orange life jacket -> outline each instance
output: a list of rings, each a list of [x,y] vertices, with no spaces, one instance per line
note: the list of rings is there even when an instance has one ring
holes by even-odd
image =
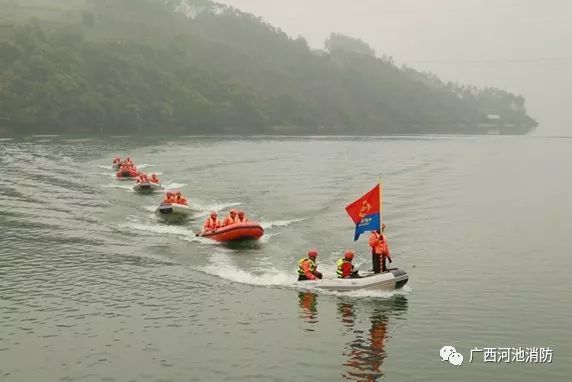
[[[229,215],[227,216],[226,216],[223,222],[223,226],[226,226],[234,224],[238,222],[237,220],[237,216],[234,217],[234,218]]]
[[[386,238],[383,234],[379,234],[375,231],[370,234],[369,239],[369,244],[372,248],[376,254],[380,255],[389,256],[390,254],[389,246],[388,246]],[[383,241],[380,240],[381,237],[383,237]]]
[[[216,229],[220,227],[220,222],[216,218],[214,219],[210,217],[204,222],[203,228],[206,230],[212,230]]]
[[[181,196],[177,196],[175,200],[176,203],[179,204],[187,205],[187,199]]]

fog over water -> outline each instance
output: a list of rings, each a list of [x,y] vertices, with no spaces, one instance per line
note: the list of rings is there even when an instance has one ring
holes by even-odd
[[[303,35],[312,47],[321,48],[326,37],[333,31],[360,38],[368,42],[378,53],[393,56],[398,65],[405,64],[420,70],[432,71],[443,79],[481,86],[494,86],[524,95],[530,115],[540,122],[535,134],[544,135],[571,135],[569,128],[572,118],[568,111],[572,92],[572,2],[564,0],[552,0],[548,2],[537,0],[410,0],[291,0],[287,1],[267,0],[222,0],[222,2],[259,16],[293,36]]]

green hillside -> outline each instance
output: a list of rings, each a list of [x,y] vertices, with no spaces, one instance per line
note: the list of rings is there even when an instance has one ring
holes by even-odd
[[[146,0],[0,0],[0,133],[137,133],[160,134],[164,132],[191,134],[227,133],[240,134],[284,133],[303,134],[484,133],[492,130],[510,134],[527,133],[537,125],[527,114],[523,98],[495,88],[483,89],[440,81],[436,76],[398,67],[389,59],[379,58],[365,42],[333,33],[321,51],[311,50],[303,38],[294,39],[255,16],[205,1]]]

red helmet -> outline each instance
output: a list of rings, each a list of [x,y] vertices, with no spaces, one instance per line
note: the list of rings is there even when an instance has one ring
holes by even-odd
[[[210,214],[211,217],[216,217],[217,216],[217,212],[215,211],[211,211]]]
[[[344,258],[347,260],[352,260],[354,256],[354,253],[351,251],[349,250],[344,253]]]
[[[238,212],[239,217],[240,216],[244,216],[245,214],[245,212],[241,210],[239,211]]]
[[[230,212],[231,216],[232,214],[236,214],[237,210],[236,212],[236,209],[231,209]]]
[[[318,254],[317,250],[313,249],[310,249],[308,253],[308,257],[312,258],[316,258],[318,255]]]

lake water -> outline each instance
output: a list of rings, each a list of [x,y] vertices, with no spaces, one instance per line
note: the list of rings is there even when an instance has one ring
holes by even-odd
[[[571,379],[572,249],[572,138],[504,137],[270,138],[142,138],[78,139],[40,136],[0,141],[0,381],[448,381],[488,379],[494,381],[567,381]],[[357,251],[356,263],[364,270],[371,268],[366,236],[353,243],[353,225],[343,208],[373,187],[380,174],[384,185],[384,219],[395,265],[410,273],[410,281],[401,292],[365,292],[346,295],[301,290],[296,284],[296,261],[312,247],[319,249],[318,267],[331,278],[335,271],[335,261],[347,248]],[[165,185],[182,190],[199,211],[191,221],[178,225],[162,223],[152,214],[162,196],[134,194],[130,183],[115,180],[109,165],[114,155],[130,155],[145,172],[157,172]],[[226,213],[230,207],[245,209],[250,219],[260,221],[267,231],[259,243],[234,249],[194,237],[211,208]],[[552,349],[552,362],[486,362],[478,351],[470,363],[471,348],[539,347]],[[455,367],[438,355],[443,345],[453,345],[465,358],[462,366]]]

